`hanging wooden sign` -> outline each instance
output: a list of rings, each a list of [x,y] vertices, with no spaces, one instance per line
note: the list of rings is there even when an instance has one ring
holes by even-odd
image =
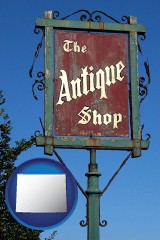
[[[140,120],[140,111],[138,65],[138,34],[145,34],[145,26],[138,24],[135,17],[128,17],[128,22],[123,24],[118,22],[111,23],[103,22],[94,22],[91,14],[89,21],[56,20],[53,16],[53,12],[47,12],[43,19],[37,19],[36,24],[36,28],[43,28],[45,40],[44,41],[45,54],[44,85],[45,89],[44,98],[44,135],[36,137],[36,142],[37,146],[45,146],[45,154],[53,154],[53,148],[99,149],[116,150],[128,150],[132,151],[132,156],[137,157],[141,155],[141,150],[149,148],[149,140],[143,140],[141,135]],[[84,20],[83,14],[80,20]]]

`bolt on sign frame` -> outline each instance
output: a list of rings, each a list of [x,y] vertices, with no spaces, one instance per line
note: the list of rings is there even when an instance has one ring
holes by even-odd
[[[44,74],[45,78],[44,115],[44,135],[35,137],[37,146],[44,146],[45,154],[53,155],[53,148],[79,149],[114,150],[125,150],[132,151],[132,157],[137,157],[141,156],[141,150],[146,150],[149,146],[149,140],[143,140],[141,135],[140,122],[139,80],[138,73],[138,35],[144,35],[146,26],[138,24],[135,17],[129,17],[129,23],[115,23],[84,21],[62,20],[53,19],[53,11],[45,12],[45,18],[37,19],[35,27],[44,29],[45,43],[45,65]],[[117,45],[111,45],[110,55],[115,54],[123,55],[124,62],[120,59],[112,65],[111,61],[101,67],[101,64],[106,61],[107,48],[104,47],[104,53],[101,45],[108,44],[111,39],[117,41]],[[112,98],[108,105],[111,105],[115,98],[115,105],[109,109],[110,113],[100,115],[98,111],[102,108],[94,110],[93,106],[96,101],[96,97],[100,99],[96,106],[103,105],[102,110],[107,102],[107,96]],[[82,128],[78,128],[74,120],[76,103],[81,105],[82,111],[75,114],[81,117]],[[107,85],[103,78],[104,70],[111,74],[113,79]],[[88,49],[86,49],[92,45],[91,55],[87,68],[87,61],[84,56]],[[124,114],[120,114],[121,104],[117,114],[113,108],[122,102],[122,107],[126,106],[126,110],[124,110]],[[91,118],[91,111],[94,115],[94,125],[90,125],[89,133],[87,133],[86,127]],[[70,125],[70,129],[75,127],[75,136],[73,131],[69,130],[62,132],[63,124]],[[76,81],[70,74],[78,69],[83,70],[78,72]],[[71,66],[73,60],[66,56],[69,52],[74,59],[77,65]],[[122,123],[122,116],[125,122],[120,133],[116,130]],[[67,67],[71,69],[68,75],[71,79],[67,86]],[[86,80],[90,75],[90,90],[85,84]],[[98,48],[101,47],[102,58],[98,58]],[[93,72],[96,77],[96,86],[93,82]],[[118,97],[118,88],[122,91],[122,95]],[[111,121],[114,125],[114,129],[109,128]],[[83,56],[81,61],[77,58],[78,54]],[[87,104],[90,98],[93,98],[92,104]],[[99,59],[92,64],[93,57]],[[83,105],[82,95],[85,95],[85,101]],[[108,128],[108,134],[105,135],[105,127]],[[88,45],[84,43],[83,39],[88,40]],[[117,74],[117,79],[116,81],[113,74]],[[87,93],[89,89],[92,94],[91,96]],[[58,99],[57,91],[61,92]],[[72,96],[69,92],[72,86]],[[101,94],[101,100],[97,93]],[[63,107],[63,111],[61,114],[61,107]],[[119,43],[119,48],[115,48]],[[83,81],[83,91],[81,86]],[[110,91],[115,92],[110,95]],[[94,130],[91,134],[92,126]],[[63,47],[63,51],[59,50]],[[69,112],[66,118],[67,111]],[[81,47],[81,40],[83,43]],[[97,66],[94,70],[95,64]],[[123,98],[125,99],[123,104]],[[103,125],[102,129],[100,125]]]

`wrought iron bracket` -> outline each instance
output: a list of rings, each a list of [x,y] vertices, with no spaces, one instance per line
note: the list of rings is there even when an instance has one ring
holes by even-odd
[[[81,220],[80,222],[80,226],[83,227],[87,227],[89,223],[89,218],[88,220],[89,213],[88,208],[89,206],[88,199],[87,197],[86,212],[86,222],[85,220]],[[106,227],[108,223],[107,224],[107,220],[102,220],[101,222],[100,217],[100,203],[99,206],[99,226],[102,227]],[[97,195],[99,195],[99,199],[100,201],[101,191],[100,193],[96,193]],[[93,192],[94,194],[95,194],[95,192]],[[88,194],[90,194],[89,192]],[[86,192],[87,194],[87,191]]]
[[[145,140],[149,141],[151,137],[151,136],[148,132],[146,135],[145,133],[146,139]],[[144,123],[141,128],[141,137],[144,141],[143,136]]]
[[[87,227],[88,225],[88,208],[86,203],[86,214],[85,218],[86,216],[86,221],[82,220],[79,222],[81,223],[79,223],[81,227]],[[88,195],[87,198],[88,200]]]
[[[117,23],[121,23],[120,22],[108,14],[98,10],[91,12],[90,12],[87,10],[79,10],[66,16],[61,18],[60,16],[59,18],[60,14],[59,11],[54,11],[53,14],[53,19],[65,20],[69,18],[74,15],[78,14],[82,14],[79,16],[79,20],[83,21],[100,22],[102,21],[102,16],[105,17],[106,17],[113,21]]]
[[[38,71],[37,76],[39,79],[36,79],[34,83],[32,85],[32,92],[35,99],[38,100],[38,98],[36,94],[35,93],[35,86],[37,86],[37,88],[39,91],[43,91],[45,88],[45,82],[44,84],[45,80],[44,77],[45,77],[43,72],[39,72]]]
[[[147,83],[145,77],[140,77],[139,80],[139,94],[141,98],[140,101],[140,103],[145,99],[148,94],[148,86],[151,82],[150,72],[149,63],[150,62],[146,61],[144,63],[145,70],[148,78]]]
[[[32,79],[33,70],[35,62],[39,55],[40,50],[42,47],[44,36],[44,32],[43,28],[38,28],[38,27],[35,26],[34,32],[35,34],[39,34],[40,33],[40,29],[42,30],[43,34],[41,40],[38,45],[35,52],[33,62],[29,71],[29,75]]]
[[[33,71],[36,60],[38,58],[41,47],[42,48],[44,37],[44,32],[43,28],[39,28],[35,26],[34,32],[35,34],[39,34],[41,29],[43,33],[42,36],[41,40],[38,45],[36,49],[36,53],[35,51],[33,62],[29,71],[29,75],[32,79],[33,75]],[[36,94],[35,95],[35,91],[34,89],[36,85],[38,87],[36,88],[40,91],[44,90],[45,89],[44,78],[45,77],[43,72],[41,71],[40,70],[37,74],[38,79],[36,79],[34,83],[32,85],[32,92],[35,99],[38,100],[38,98]]]

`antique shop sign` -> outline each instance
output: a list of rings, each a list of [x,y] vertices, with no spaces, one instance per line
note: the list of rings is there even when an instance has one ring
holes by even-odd
[[[103,34],[80,32],[59,31],[59,30],[55,32],[55,66],[54,89],[54,134],[58,136],[98,136],[127,137],[129,134],[129,127],[128,98],[128,83],[127,40],[127,36],[124,34],[116,34],[111,33]]]

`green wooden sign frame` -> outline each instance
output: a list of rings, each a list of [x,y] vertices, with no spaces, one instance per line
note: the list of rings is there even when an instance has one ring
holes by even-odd
[[[137,157],[141,156],[141,150],[146,150],[149,146],[149,140],[142,140],[140,124],[140,111],[139,88],[138,65],[138,34],[144,34],[146,30],[144,25],[137,24],[137,21],[135,17],[129,17],[129,23],[114,23],[100,22],[84,21],[62,20],[53,19],[53,14],[51,11],[46,13],[44,18],[37,19],[36,24],[36,28],[44,28],[44,34],[45,38],[44,42],[45,56],[44,60],[45,64],[44,69],[45,82],[44,105],[44,135],[42,136],[40,135],[36,137],[36,142],[37,146],[44,146],[44,150],[45,154],[53,155],[53,148],[79,149],[116,150],[125,150],[132,151],[132,157]],[[54,114],[53,110],[54,106],[53,99],[54,85],[53,81],[54,75],[54,53],[53,44],[54,38],[53,33],[54,29],[59,29],[68,30],[75,31],[73,30],[104,32],[109,32],[124,33],[128,34],[128,42],[130,83],[130,113],[131,135],[131,139],[120,139],[100,137],[93,138],[81,137],[63,137],[53,136],[54,128],[53,122]]]

